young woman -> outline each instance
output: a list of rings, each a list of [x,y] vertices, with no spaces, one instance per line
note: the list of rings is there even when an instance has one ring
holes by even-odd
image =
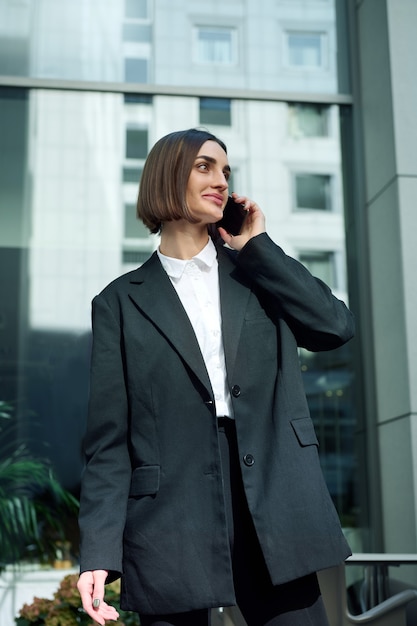
[[[138,199],[138,216],[153,233],[161,232],[160,247],[142,267],[113,281],[93,300],[93,343],[89,416],[85,441],[86,465],[83,477],[80,517],[81,543],[81,573],[78,586],[86,612],[100,624],[118,615],[104,600],[104,583],[122,576],[122,608],[139,612],[142,626],[209,626],[211,607],[238,605],[249,626],[324,626],[327,622],[315,571],[341,563],[350,553],[320,470],[317,439],[309,414],[299,366],[297,346],[314,351],[335,349],[353,337],[353,316],[324,283],[314,277],[299,263],[285,254],[266,234],[264,214],[254,201],[234,193],[235,202],[243,203],[249,213],[240,235],[232,236],[217,225],[227,201],[230,169],[225,145],[211,133],[193,129],[169,134],[156,143],[145,164]]]

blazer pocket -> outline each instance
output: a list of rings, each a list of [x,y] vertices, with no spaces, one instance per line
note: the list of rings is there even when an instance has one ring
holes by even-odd
[[[294,431],[301,446],[305,446],[314,445],[319,446],[319,444],[315,431],[313,423],[310,417],[305,417],[291,420],[291,425]]]
[[[151,466],[141,466],[133,470],[131,481],[129,497],[134,497],[154,494],[158,492],[160,483],[160,465],[153,465]]]

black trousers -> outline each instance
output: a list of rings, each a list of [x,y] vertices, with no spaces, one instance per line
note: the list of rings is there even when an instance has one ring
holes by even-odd
[[[248,508],[241,475],[234,421],[222,419],[219,423],[219,434],[229,535],[232,559],[235,591],[238,606],[249,626],[329,626],[315,573],[279,586],[272,585]],[[210,609],[167,615],[140,615],[141,626],[210,626]]]

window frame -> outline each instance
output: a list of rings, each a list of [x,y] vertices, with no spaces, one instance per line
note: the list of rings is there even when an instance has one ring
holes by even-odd
[[[307,103],[288,103],[288,128],[289,136],[294,138],[311,139],[327,139],[331,137],[331,105],[327,104],[315,103],[305,102]],[[315,110],[320,111],[320,117],[317,116],[324,131],[320,133],[312,133],[308,132],[307,123],[303,120],[302,111],[309,111]]]
[[[317,26],[317,29],[304,29],[297,27],[286,27],[283,32],[283,66],[287,69],[298,72],[324,72],[329,70],[329,32],[324,28]],[[303,63],[301,64],[292,63],[291,60],[290,37],[293,36],[317,36],[320,43],[320,64]]]
[[[231,67],[236,67],[238,64],[238,34],[236,26],[221,25],[195,24],[193,28],[192,49],[192,54],[193,62],[198,65],[208,66]],[[200,33],[205,30],[206,31],[217,31],[228,32],[230,35],[230,61],[212,60],[206,60],[200,56]]]
[[[331,214],[336,212],[335,197],[335,174],[330,172],[315,171],[315,172],[300,170],[292,171],[292,204],[294,212],[312,212],[322,214]],[[325,202],[326,206],[322,208],[311,206],[299,206],[298,201],[297,178],[303,177],[318,177],[327,178],[328,184],[325,194]]]
[[[229,98],[203,97],[199,97],[199,123],[225,127],[232,127],[232,100]],[[211,108],[203,106],[203,103],[208,103],[209,101],[226,103],[228,104],[224,108],[220,107],[217,110],[215,106]],[[225,121],[219,121],[219,118],[216,119],[216,111],[218,111],[220,119],[223,115]],[[206,117],[201,113],[207,113]]]

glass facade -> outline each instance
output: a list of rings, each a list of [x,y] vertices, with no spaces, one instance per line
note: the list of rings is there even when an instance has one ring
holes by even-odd
[[[28,79],[26,86],[0,84],[0,277],[4,298],[0,305],[0,399],[15,403],[18,418],[30,412],[40,428],[31,444],[35,450],[46,441],[49,455],[63,484],[77,494],[82,463],[80,448],[86,417],[90,339],[90,301],[113,278],[143,262],[159,244],[135,218],[135,203],[143,164],[149,149],[162,134],[182,128],[203,125],[226,141],[233,172],[231,187],[254,198],[265,211],[269,234],[290,254],[301,260],[332,286],[337,296],[348,300],[346,267],[340,115],[336,61],[336,10],[332,0],[247,2],[236,0],[201,5],[144,1],[30,0],[18,3],[0,0],[0,76]],[[321,355],[299,354],[312,413],[321,444],[324,473],[344,526],[358,527],[361,510],[356,494],[357,466],[354,437],[356,411],[350,347]],[[292,92],[291,99],[270,98],[271,90]],[[175,95],[162,94],[157,85],[175,85]],[[325,102],[308,101],[308,93],[326,94]],[[213,88],[213,93],[199,93],[200,86]],[[59,79],[60,84],[51,87],[47,79]],[[237,97],[235,89],[245,89],[245,97]],[[68,81],[83,81],[75,88]]]
[[[223,2],[220,9],[211,1],[191,7],[183,0],[174,4],[165,2],[108,0],[104,3],[93,0],[63,0],[58,3],[54,0],[29,0],[22,2],[0,0],[0,75],[88,81],[121,82],[161,85],[189,85],[214,87],[330,93],[342,92],[336,66],[342,62],[337,55],[336,41],[338,26],[334,0],[312,0],[308,2],[281,0],[263,2],[231,0]]]

